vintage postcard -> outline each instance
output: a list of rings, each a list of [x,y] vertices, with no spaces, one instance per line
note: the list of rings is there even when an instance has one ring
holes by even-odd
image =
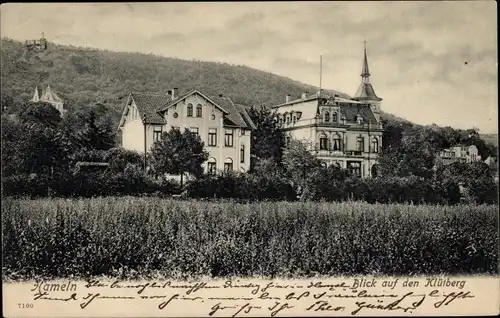
[[[498,184],[498,124],[497,3],[492,1],[424,2],[293,1],[289,2],[42,3],[9,3],[0,5],[1,58],[2,262],[4,317],[145,317],[446,316],[498,315],[500,311]]]

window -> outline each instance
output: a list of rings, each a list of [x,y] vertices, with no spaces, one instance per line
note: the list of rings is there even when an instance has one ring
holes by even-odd
[[[326,134],[325,136],[324,134],[320,136],[320,150],[327,150],[328,148],[328,140],[326,136]]]
[[[356,162],[348,161],[347,164],[347,169],[351,175],[360,176],[361,176],[361,166],[360,162]]]
[[[245,145],[241,145],[240,152],[240,162],[243,163],[245,162]]]
[[[197,127],[191,127],[190,126],[189,131],[197,135],[199,134],[199,128]]]
[[[212,157],[211,159],[210,157],[207,163],[207,169],[208,173],[212,175],[216,174],[216,159]]]
[[[285,140],[285,144],[288,145],[289,145],[291,141],[291,137],[290,136],[286,136]]]
[[[233,141],[234,139],[233,130],[226,130],[225,133],[225,146],[228,147],[233,147]]]
[[[200,104],[199,103],[196,107],[196,117],[202,117],[202,105]]]
[[[330,116],[329,112],[325,112],[325,114],[324,118],[325,122],[329,122],[330,120]]]
[[[364,151],[364,138],[362,136],[358,136],[360,137],[357,137],[356,144],[356,151]]]
[[[209,128],[208,142],[208,146],[213,146],[213,147],[217,146],[217,129],[215,128]]]
[[[161,139],[162,131],[163,130],[161,126],[159,127],[154,127],[153,136],[153,141],[155,142],[160,140]]]
[[[193,106],[190,102],[187,107],[187,115],[188,117],[192,117],[193,115]]]
[[[333,139],[333,150],[336,151],[341,151],[341,136],[337,135],[335,135]]]
[[[378,139],[377,138],[373,138],[372,141],[372,147],[371,151],[375,153],[378,153],[379,151]]]
[[[229,172],[233,170],[233,162],[231,158],[226,158],[224,164],[224,172]]]
[[[338,122],[338,117],[337,112],[334,112],[332,115],[332,121],[334,122]]]
[[[297,120],[296,115],[293,115],[293,119],[292,120],[293,124],[295,124]]]

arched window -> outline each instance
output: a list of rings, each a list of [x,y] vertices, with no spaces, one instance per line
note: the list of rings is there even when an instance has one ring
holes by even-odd
[[[233,170],[233,160],[230,158],[226,158],[224,162],[224,172],[229,172]]]
[[[324,134],[323,133],[320,137],[319,142],[320,140],[320,150],[327,150],[328,148],[328,140],[326,135]]]
[[[371,152],[376,153],[380,152],[379,151],[379,147],[378,140],[375,136],[372,140],[371,145]]]
[[[334,122],[338,122],[338,117],[337,112],[334,112],[332,115],[332,121]]]
[[[207,170],[209,174],[214,175],[216,172],[216,159],[212,157],[208,159],[207,166]]]
[[[374,178],[378,176],[378,165],[376,164],[374,164],[371,169],[371,174],[372,178]]]
[[[330,116],[329,112],[325,112],[324,118],[325,122],[329,122],[330,120]]]
[[[187,115],[188,117],[192,117],[193,115],[193,106],[190,102],[187,107]]]
[[[196,117],[202,117],[202,105],[200,104],[199,103],[196,107]]]
[[[364,150],[364,138],[362,136],[358,136],[360,137],[357,137],[356,144],[356,151],[360,151],[363,152]]]
[[[341,136],[336,134],[333,139],[333,150],[336,151],[341,151],[342,149],[342,143]]]

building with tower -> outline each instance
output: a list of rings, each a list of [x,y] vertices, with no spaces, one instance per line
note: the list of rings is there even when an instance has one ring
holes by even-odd
[[[361,83],[356,93],[353,97],[343,94],[328,95],[321,91],[311,95],[307,92],[303,93],[301,97],[293,100],[289,94],[285,98],[285,102],[273,107],[276,111],[278,120],[285,134],[286,143],[293,139],[297,139],[308,145],[310,151],[326,165],[333,165],[346,169],[352,174],[362,177],[376,176],[378,169],[377,160],[382,147],[382,135],[383,129],[380,116],[381,98],[377,96],[371,83],[365,41],[364,57],[361,75]]]
[[[48,85],[45,91],[44,91],[40,89],[36,86],[34,94],[31,100],[29,101],[34,102],[44,102],[48,103],[52,105],[60,112],[62,117],[62,115],[67,111],[64,109],[64,101],[56,92],[51,89],[49,85]]]

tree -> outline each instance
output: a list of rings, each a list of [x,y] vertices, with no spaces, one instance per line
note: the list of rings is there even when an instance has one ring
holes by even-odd
[[[308,177],[313,171],[321,166],[321,161],[311,154],[307,147],[307,145],[300,141],[293,139],[285,149],[284,147],[282,163],[285,169],[287,175],[301,194],[302,199],[305,199],[308,195]]]
[[[276,114],[267,108],[261,106],[259,107],[252,107],[249,112],[249,115],[256,126],[256,129],[252,131],[251,154],[252,154],[251,163],[251,167],[253,168],[258,160],[270,159],[277,163],[281,161],[284,142],[283,134],[278,123],[275,118]]]
[[[113,148],[107,151],[107,160],[109,164],[108,170],[115,173],[124,172],[126,167],[129,165],[134,165],[140,168],[142,168],[143,161],[142,157],[137,151],[127,150],[123,148]]]
[[[79,130],[75,131],[75,128],[67,127],[68,131],[72,134],[75,143],[79,145],[82,148],[88,149],[105,150],[113,148],[115,144],[115,134],[112,119],[105,115],[98,123],[94,109],[89,109],[86,113],[80,114],[79,117],[83,119],[83,127]]]
[[[25,174],[35,173],[40,174],[52,174],[53,172],[66,171],[69,161],[70,143],[60,131],[55,128],[45,126],[39,123],[27,123],[17,122],[10,120],[2,120],[2,171],[3,175]]]
[[[150,157],[150,164],[154,173],[163,174],[167,173],[181,176],[181,188],[184,173],[190,173],[198,177],[203,174],[202,164],[208,159],[209,154],[205,149],[204,144],[198,135],[191,132],[186,129],[181,133],[179,130],[173,129],[168,132],[163,133],[161,139],[153,144]]]
[[[22,122],[27,123],[36,123],[44,125],[50,127],[56,127],[61,122],[61,118],[60,113],[54,106],[48,103],[42,102],[31,102],[26,105],[24,110],[21,112],[19,117]]]

